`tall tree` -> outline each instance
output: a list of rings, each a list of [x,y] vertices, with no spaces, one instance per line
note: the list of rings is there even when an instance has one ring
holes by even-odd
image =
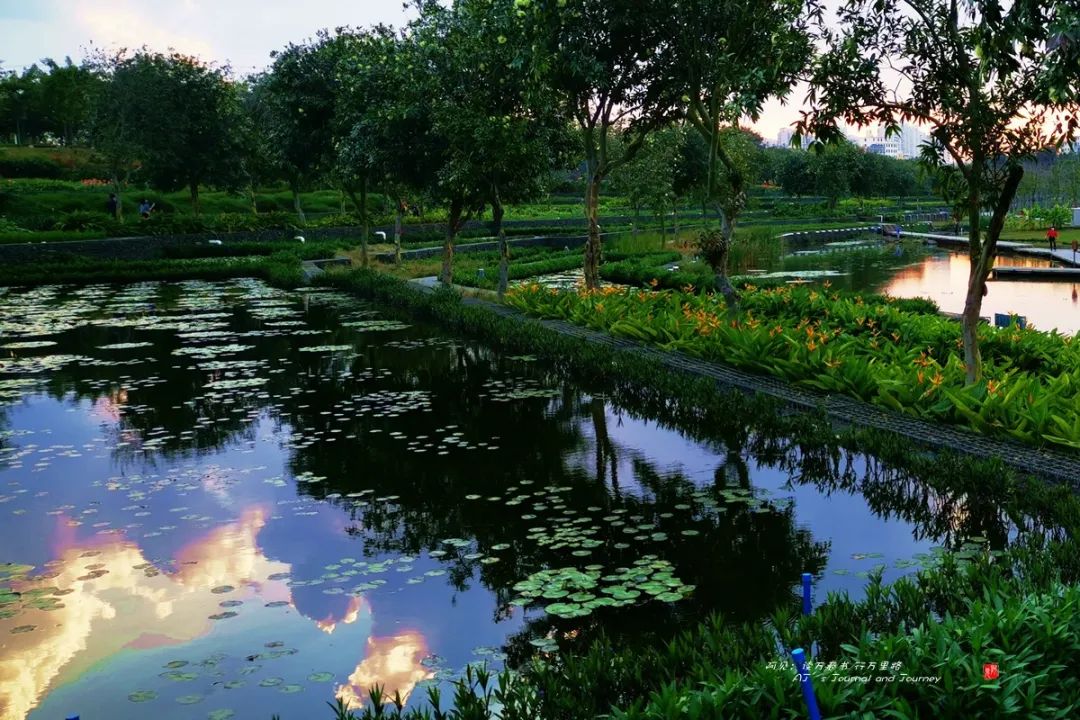
[[[323,30],[312,40],[299,44],[290,43],[283,50],[270,53],[273,60],[271,68],[257,79],[259,101],[259,124],[267,138],[273,162],[290,187],[294,208],[301,222],[306,221],[299,193],[331,165],[334,140],[333,126],[338,95],[337,56],[326,49],[335,39],[329,31]]]
[[[144,49],[130,55],[123,53],[111,58],[108,89],[103,95],[98,107],[99,141],[109,145],[125,141],[136,150],[144,173],[152,185],[164,190],[189,189],[193,213],[199,214],[199,189],[206,183],[235,188],[240,182],[241,143],[236,130],[243,122],[239,89],[228,77],[228,69],[211,66],[193,57],[173,52],[168,54],[154,53]],[[127,161],[120,147],[110,147],[107,152],[119,160],[118,173]]]
[[[586,288],[598,288],[602,246],[598,215],[601,184],[616,169],[634,158],[650,132],[672,120],[677,115],[678,95],[671,81],[671,44],[675,33],[673,3],[659,0],[521,0],[515,4],[533,39],[529,44],[531,64],[538,82],[557,91],[561,107],[572,117],[580,133],[586,162],[585,212],[588,225],[588,239],[585,246],[584,267]],[[618,127],[627,137],[621,155],[611,155],[611,133]]]
[[[672,36],[677,60],[674,68],[681,85],[688,119],[709,146],[707,193],[720,217],[720,239],[718,251],[726,257],[717,262],[716,284],[731,308],[737,306],[738,296],[727,277],[726,252],[733,241],[738,216],[745,207],[748,169],[725,145],[725,133],[736,127],[743,116],[758,117],[767,98],[787,95],[806,66],[812,50],[807,25],[817,9],[815,0],[679,0],[669,4],[669,11],[679,25]]]
[[[448,207],[448,228],[444,246],[443,283],[451,282],[453,249],[456,234],[468,216],[484,206],[490,206],[500,249],[500,293],[505,291],[508,278],[509,250],[503,223],[506,203],[522,202],[539,196],[566,145],[566,126],[558,112],[552,112],[552,93],[533,84],[524,64],[518,60],[525,48],[527,35],[515,21],[515,5],[507,0],[457,0],[448,8],[434,1],[418,3],[421,17],[413,27],[414,38],[431,84],[425,91],[431,99],[433,129],[439,141],[441,163],[432,190]]]
[[[76,66],[68,56],[62,65],[49,57],[42,61],[49,73],[40,79],[40,100],[42,113],[49,128],[65,146],[70,146],[83,139],[89,122],[94,100],[100,89],[100,78],[87,61]]]
[[[997,0],[848,0],[840,10],[838,29],[822,25],[821,36],[828,50],[817,60],[809,100],[811,106],[799,124],[800,131],[828,140],[839,137],[838,119],[858,125],[881,124],[896,133],[901,122],[920,122],[930,129],[931,143],[923,147],[923,162],[937,174],[946,198],[967,213],[970,270],[961,322],[968,382],[975,382],[981,374],[978,329],[983,297],[1005,219],[1023,175],[1023,161],[1047,146],[1058,146],[1077,135],[1080,92],[1080,9],[1073,3],[1020,0],[1007,4]],[[989,223],[983,220],[983,211],[990,211]]]
[[[654,217],[662,219],[674,204],[675,188],[675,175],[678,163],[681,138],[680,128],[668,127],[649,134],[635,158],[616,169],[611,176],[612,187],[628,201],[633,212],[633,234],[637,236],[640,210],[649,210]],[[662,226],[661,248],[666,243],[666,235]]]

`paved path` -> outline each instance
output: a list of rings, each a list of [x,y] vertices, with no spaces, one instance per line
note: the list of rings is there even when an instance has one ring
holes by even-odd
[[[713,379],[721,386],[749,393],[759,393],[779,399],[789,407],[803,411],[822,408],[833,421],[843,425],[865,426],[897,433],[924,448],[936,450],[946,449],[982,457],[997,456],[1012,467],[1047,479],[1064,482],[1080,488],[1080,456],[1053,449],[1039,449],[1016,441],[992,438],[956,427],[928,422],[842,395],[819,393],[797,387],[781,379],[749,373],[722,365],[703,361],[683,354],[660,350],[635,341],[619,338],[557,320],[543,320],[529,317],[514,308],[474,298],[465,298],[464,304],[483,307],[497,314],[526,323],[536,323],[552,330],[590,342],[636,353],[653,359],[673,370]]]

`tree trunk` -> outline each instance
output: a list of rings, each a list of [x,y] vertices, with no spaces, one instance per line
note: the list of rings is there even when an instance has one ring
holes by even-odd
[[[360,200],[360,209],[362,224],[361,247],[361,265],[365,268],[369,267],[368,247],[369,235],[369,218],[367,197],[368,195],[368,179],[364,177],[361,183]]]
[[[737,291],[731,284],[727,272],[728,250],[725,250],[722,260],[714,269],[715,275],[715,287],[723,296],[727,305],[729,315],[734,315],[738,312],[739,304],[739,295]],[[729,213],[718,207],[718,212],[721,222],[721,234],[727,248],[730,249],[733,241],[734,226]]]
[[[403,218],[404,211],[403,206],[403,201],[399,200],[396,207],[394,230],[394,242],[395,264],[400,266],[401,262],[401,255],[402,247],[401,243]]]
[[[602,178],[595,171],[590,174],[586,191],[585,208],[588,227],[588,236],[584,253],[584,276],[586,288],[591,290],[599,288],[600,284],[599,268],[602,251],[602,243],[598,218],[599,187]]]
[[[189,186],[191,202],[193,213],[197,218],[200,214],[199,187],[197,182],[191,182]]]
[[[676,202],[675,206],[675,210],[673,216],[673,235],[674,241],[677,247],[679,244],[679,216],[678,203]]]
[[[660,248],[663,249],[666,247],[666,220],[665,216],[662,211],[660,215],[661,235],[661,239]]]
[[[294,180],[290,184],[293,200],[294,210],[297,214],[301,224],[306,224],[306,218],[303,210],[301,204],[298,182]]]
[[[970,264],[968,285],[962,317],[962,332],[967,382],[971,384],[977,382],[981,376],[981,356],[977,333],[986,283],[996,255],[996,247],[1010,206],[1015,196],[1024,173],[1022,166],[1016,165],[1011,168],[998,196],[986,237],[980,238],[981,214],[980,196],[976,193],[969,198],[969,260]]]
[[[452,284],[454,242],[460,225],[464,207],[463,201],[455,198],[451,203],[443,249],[442,266],[440,277],[440,281],[449,288]]]
[[[508,280],[510,257],[508,241],[503,223],[504,209],[497,191],[495,191],[492,203],[492,215],[494,227],[498,239],[499,253],[498,285],[497,290],[498,296],[501,300],[506,292],[508,285]]]
[[[117,200],[116,222],[123,223],[122,188],[122,183],[118,175],[114,175],[112,182]]]
[[[633,209],[632,232],[632,236],[635,240],[638,236],[639,226],[639,215],[640,211],[638,206],[634,205]]]
[[[250,208],[254,216],[258,214],[258,210],[256,202],[256,197],[255,190],[252,184],[249,184],[247,189],[249,198]]]

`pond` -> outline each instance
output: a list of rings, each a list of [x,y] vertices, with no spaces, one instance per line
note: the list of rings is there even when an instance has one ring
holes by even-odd
[[[1,290],[0,337],[0,719],[43,720],[75,715],[122,718],[317,717],[335,695],[357,704],[376,683],[417,703],[425,686],[447,683],[471,663],[512,664],[576,635],[587,639],[600,627],[627,638],[656,627],[673,628],[719,610],[734,618],[758,618],[780,604],[796,604],[800,572],[814,572],[818,599],[834,588],[859,593],[871,568],[881,566],[888,581],[971,539],[1001,548],[1013,533],[997,509],[935,494],[904,474],[867,457],[805,458],[792,443],[756,437],[751,426],[737,438],[695,437],[656,423],[570,382],[534,357],[506,355],[331,291],[277,291],[255,280]]]
[[[785,243],[773,253],[745,252],[737,257],[741,264],[732,266],[732,274],[745,273],[759,277],[782,278],[797,282],[829,282],[834,288],[860,292],[880,292],[903,298],[922,297],[934,300],[945,313],[962,313],[970,263],[967,253],[925,246],[921,242],[885,243],[879,235],[866,235],[845,241]],[[982,316],[992,318],[997,313],[1023,315],[1031,327],[1072,335],[1080,332],[1080,282],[1054,281],[1004,280],[990,282],[988,293],[983,302]],[[615,235],[614,242],[641,248],[660,249],[660,234],[641,232],[636,239],[631,234]],[[996,257],[995,266],[1024,267],[1051,267],[1050,260],[1004,254]],[[581,272],[552,276],[550,284],[561,287],[571,286],[581,278]],[[678,243],[691,248],[696,232],[688,231],[679,234]],[[676,244],[669,234],[668,247]],[[693,266],[683,262],[684,268]]]

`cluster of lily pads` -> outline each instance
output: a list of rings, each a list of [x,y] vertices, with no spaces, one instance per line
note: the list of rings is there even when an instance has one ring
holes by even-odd
[[[551,602],[544,606],[545,613],[562,618],[576,618],[588,616],[601,607],[624,607],[652,599],[664,602],[676,602],[685,598],[694,590],[694,586],[685,584],[675,576],[672,564],[654,555],[645,555],[628,567],[620,567],[604,575],[604,567],[598,564],[588,565],[583,568],[569,567],[542,570],[515,584],[512,588],[520,594],[510,602],[514,605],[529,606],[546,600]]]

